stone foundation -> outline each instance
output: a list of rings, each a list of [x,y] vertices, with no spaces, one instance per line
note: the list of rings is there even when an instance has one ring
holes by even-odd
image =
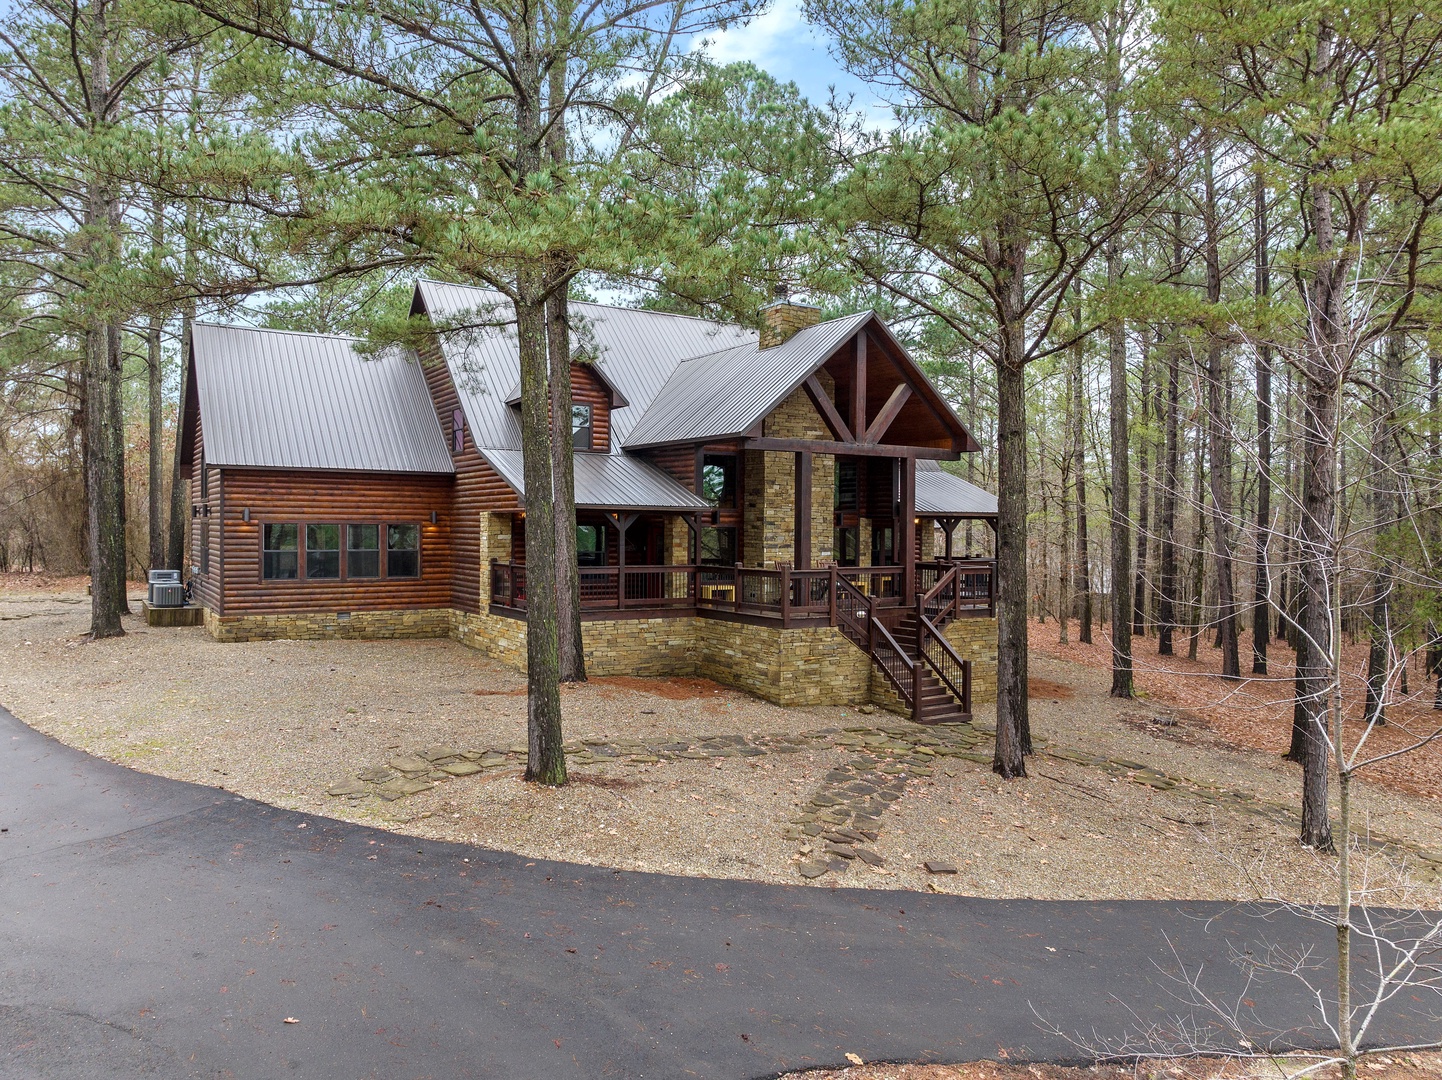
[[[448,608],[371,612],[249,615],[220,617],[208,608],[204,612],[204,626],[215,640],[230,642],[269,640],[311,640],[347,638],[370,639],[429,638],[449,636],[452,613]]]
[[[902,707],[882,672],[875,670],[869,657],[832,626],[781,627],[690,616],[678,618],[595,620],[582,623],[588,674],[596,676],[701,676],[751,693],[780,706],[841,705],[871,702],[896,712]],[[206,610],[205,627],[219,641],[360,638],[372,639],[449,637],[519,671],[526,668],[526,626],[522,620],[488,614],[469,614],[446,608],[414,611],[235,616],[222,619]],[[995,700],[997,636],[995,619],[961,619],[948,626],[946,636],[961,657],[973,661],[973,704]]]

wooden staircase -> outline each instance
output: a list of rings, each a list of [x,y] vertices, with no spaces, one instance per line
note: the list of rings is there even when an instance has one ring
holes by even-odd
[[[845,636],[871,657],[918,723],[932,724],[966,722],[971,719],[971,662],[959,658],[941,631],[957,615],[959,580],[955,567],[939,579],[936,585],[896,622],[894,632],[881,621],[874,601],[845,581],[838,581],[835,622]]]

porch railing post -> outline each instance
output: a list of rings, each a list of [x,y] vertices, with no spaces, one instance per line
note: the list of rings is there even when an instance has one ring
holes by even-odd
[[[837,624],[837,587],[838,576],[836,563],[829,564],[828,575],[829,603],[829,622],[834,628]]]
[[[743,566],[739,561],[735,566],[734,573],[734,586],[732,591],[733,599],[733,611],[739,611],[741,603],[742,579],[742,574]]]
[[[789,628],[791,603],[790,591],[791,587],[791,564],[783,563],[778,566],[780,573],[780,600],[782,625],[783,629]]]

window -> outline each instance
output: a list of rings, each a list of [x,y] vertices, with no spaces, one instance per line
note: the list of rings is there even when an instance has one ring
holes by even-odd
[[[387,548],[386,577],[419,577],[419,529],[417,525],[387,525]]]
[[[298,577],[298,547],[299,525],[292,524],[267,524],[263,526],[263,578],[270,580],[292,580]]]
[[[200,574],[205,575],[209,574],[210,556],[209,548],[210,544],[210,523],[208,519],[203,519],[200,524],[199,535],[199,558]]]
[[[346,575],[351,578],[379,578],[380,570],[379,550],[380,546],[380,526],[375,524],[361,525],[347,525]]]
[[[593,428],[592,407],[588,405],[581,405],[573,404],[571,408],[571,422],[573,441],[573,450],[591,451],[593,442]]]
[[[208,470],[205,459],[204,451],[202,450],[200,457],[200,498],[203,502],[208,499],[209,487]]]
[[[738,458],[732,454],[704,454],[702,463],[701,494],[714,508],[735,508],[737,504],[737,484]]]
[[[458,455],[465,451],[465,418],[461,408],[453,409],[452,418],[452,453]]]
[[[856,510],[858,506],[858,481],[857,462],[853,460],[841,460],[837,462],[835,478],[835,508],[839,510]]]
[[[578,566],[606,566],[605,531],[603,527],[595,525],[578,525],[576,545]]]
[[[834,549],[838,565],[842,566],[853,567],[858,565],[859,543],[859,527],[842,527],[835,530]]]
[[[336,524],[312,524],[306,526],[306,578],[311,579],[340,578],[340,526]]]
[[[705,564],[734,566],[737,561],[737,529],[733,527],[705,527],[700,532],[700,563]]]

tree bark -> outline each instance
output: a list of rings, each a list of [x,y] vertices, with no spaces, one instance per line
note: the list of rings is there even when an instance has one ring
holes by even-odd
[[[1158,632],[1158,656],[1174,656],[1174,634],[1177,628],[1178,578],[1176,531],[1180,455],[1179,438],[1179,391],[1180,343],[1174,338],[1166,346],[1167,385],[1164,410],[1164,440],[1162,477],[1162,503],[1159,530],[1161,539],[1157,620]]]
[[[517,273],[515,304],[521,380],[521,426],[527,521],[525,540],[527,580],[534,584],[527,591],[528,757],[524,779],[550,785],[563,785],[567,779],[559,689],[559,646],[555,581],[557,576],[552,443],[545,307],[545,270],[540,259],[524,259]],[[541,81],[535,9],[528,9],[511,27],[515,51],[517,153],[516,158],[517,198],[529,197],[525,186],[542,165]]]
[[[124,634],[120,616],[128,611],[126,593],[125,492],[121,330],[114,314],[100,312],[93,315],[85,336],[84,387],[84,473],[88,512],[88,545],[92,598],[91,637],[100,638]],[[121,210],[110,184],[96,174],[89,179],[85,215],[90,259],[100,267],[118,257],[117,229]],[[92,12],[90,62],[91,135],[98,137],[110,124],[111,94],[109,71],[109,37],[104,6]]]
[[[1149,578],[1148,557],[1151,545],[1151,470],[1153,466],[1149,453],[1152,437],[1151,332],[1148,328],[1143,335],[1140,379],[1141,431],[1137,439],[1137,468],[1138,488],[1133,599],[1132,632],[1134,636],[1145,636],[1147,629],[1146,596]]]
[[[1231,447],[1227,432],[1231,417],[1223,402],[1223,369],[1222,342],[1216,331],[1211,331],[1207,343],[1208,450],[1217,595],[1217,615],[1223,678],[1240,678],[1231,527],[1232,499],[1231,482]],[[1214,179],[1212,141],[1209,135],[1204,142],[1204,204],[1206,291],[1208,303],[1219,307],[1221,299],[1220,243]]]
[[[1253,674],[1264,675],[1268,674],[1268,648],[1271,632],[1269,545],[1271,529],[1272,407],[1271,395],[1272,361],[1270,345],[1263,341],[1257,349],[1256,385],[1257,449],[1258,467],[1255,523],[1257,538],[1253,616],[1252,624]],[[1259,172],[1255,182],[1255,295],[1260,306],[1264,306],[1270,293],[1269,266],[1269,240],[1265,184]]]
[[[1085,422],[1086,404],[1082,363],[1084,346],[1079,340],[1071,350],[1070,386],[1071,390],[1071,433],[1072,477],[1075,493],[1075,554],[1073,562],[1073,589],[1075,613],[1078,620],[1078,641],[1085,644],[1092,644],[1092,595],[1090,585],[1089,548],[1085,470]]]
[[[1373,591],[1369,632],[1369,657],[1364,714],[1369,723],[1386,724],[1386,691],[1393,655],[1394,632],[1391,619],[1391,602],[1394,589],[1393,559],[1387,548],[1392,532],[1402,517],[1397,474],[1400,464],[1397,448],[1401,433],[1398,422],[1404,359],[1404,340],[1399,332],[1388,337],[1384,348],[1377,395],[1377,428],[1372,450],[1371,489],[1373,508]]]
[[[550,366],[550,408],[553,425],[551,450],[556,540],[559,676],[563,682],[586,681],[586,672],[581,620],[579,570],[577,551],[573,442],[571,433],[572,393],[570,366],[569,308],[565,284],[560,284],[547,300],[546,317]]]
[[[1006,779],[1026,777],[1024,757],[1030,750],[1028,680],[1026,551],[1027,547],[1027,493],[1024,326],[1019,315],[1003,322],[1001,329],[1002,342],[997,369],[998,415],[998,524],[997,547],[998,604],[998,673],[997,724],[992,770]],[[1011,252],[1015,276],[1008,282],[1010,292],[1020,296],[1025,253]]]
[[[552,425],[552,462],[556,544],[558,627],[560,679],[566,682],[586,681],[586,673],[580,602],[580,577],[577,553],[573,440],[572,435],[571,331],[568,295],[573,261],[563,253],[554,253],[548,261],[547,333],[550,362],[550,393]],[[559,58],[552,62],[549,73],[548,99],[552,114],[546,136],[546,150],[552,164],[559,171],[568,161],[569,150],[565,117],[554,114],[563,109],[567,94],[567,64]],[[618,580],[618,588],[624,588],[624,582]]]
[[[150,315],[147,328],[148,482],[147,491],[148,527],[148,569],[160,569],[165,567],[166,541],[164,527],[163,396],[162,316],[157,312]],[[163,243],[164,223],[163,204],[157,193],[152,209],[152,255],[158,263]]]
[[[1133,697],[1133,669],[1131,636],[1133,611],[1131,602],[1130,457],[1125,327],[1120,319],[1113,319],[1109,327],[1110,389],[1110,429],[1112,486],[1111,509],[1111,561],[1112,595],[1111,600],[1112,674],[1111,697],[1127,699]],[[1120,281],[1120,252],[1114,248],[1108,251],[1108,276],[1115,287]]]

